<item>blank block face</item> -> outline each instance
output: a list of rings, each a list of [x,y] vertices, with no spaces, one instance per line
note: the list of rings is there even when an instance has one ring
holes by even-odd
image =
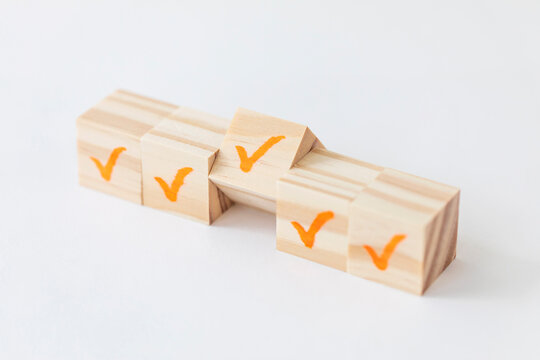
[[[220,145],[225,135],[229,120],[184,107],[180,107],[146,134],[142,139],[143,205],[166,211],[205,223],[210,224],[233,203],[210,182],[208,177]]]
[[[278,181],[277,189],[276,230],[277,235],[276,246],[278,250],[296,255],[343,271],[347,271],[348,244],[349,207],[359,193],[364,189],[366,185],[373,181],[383,169],[379,167],[356,160],[322,149],[314,149],[301,160]]]
[[[175,110],[176,106],[121,90],[118,90],[80,116],[77,120],[77,131],[79,178],[79,184],[141,204],[142,200],[141,193],[141,167],[140,140],[142,136],[168,114]]]
[[[305,126],[245,109],[238,109],[226,134],[210,176],[211,180],[218,185],[221,190],[233,200],[242,203],[271,212],[275,212],[276,190],[276,181],[295,163],[313,148],[322,146],[309,129]]]
[[[455,257],[459,200],[459,190],[455,188],[386,168],[355,200],[351,207],[351,218],[349,230],[349,260],[348,271],[353,274],[417,294],[422,294],[428,287]]]

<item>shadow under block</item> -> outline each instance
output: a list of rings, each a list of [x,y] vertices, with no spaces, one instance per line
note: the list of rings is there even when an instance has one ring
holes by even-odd
[[[142,200],[141,189],[141,161],[140,140],[143,135],[177,107],[173,105],[138,95],[122,90],[118,90],[81,115],[77,120],[78,168],[80,184],[140,204]]]
[[[349,207],[362,190],[379,175],[383,168],[369,164],[322,149],[314,149],[302,159],[277,182],[276,232],[277,236],[276,245],[278,250],[293,254],[347,272],[348,247]]]
[[[233,201],[246,204],[250,206],[274,213],[276,204],[276,181],[299,160],[313,148],[323,146],[308,128],[309,127],[241,108],[236,113],[228,129],[214,165],[210,174],[210,179]]]
[[[348,271],[352,274],[421,295],[455,257],[456,249],[459,203],[459,189],[386,168],[367,188],[362,191],[352,204],[350,217],[349,256]]]
[[[142,149],[143,205],[180,215],[209,224],[219,217],[232,203],[214,184],[210,182],[208,176],[228,127],[229,120],[184,107],[180,107],[143,136],[141,143]]]

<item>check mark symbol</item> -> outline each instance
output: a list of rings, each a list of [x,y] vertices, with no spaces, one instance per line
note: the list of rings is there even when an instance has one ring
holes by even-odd
[[[251,157],[248,157],[245,148],[242,146],[235,146],[240,159],[240,169],[244,172],[249,172],[256,161],[262,157],[270,148],[285,138],[285,136],[272,136],[262,145],[255,151]]]
[[[127,149],[124,147],[117,147],[112,151],[106,164],[107,165],[103,165],[98,159],[94,157],[89,157],[95,164],[100,172],[102,177],[107,181],[110,181],[113,169],[119,156],[122,152]]]
[[[180,188],[184,183],[184,178],[194,170],[190,167],[185,167],[178,170],[172,183],[170,187],[162,178],[158,177],[153,177],[159,184],[164,192],[165,196],[172,202],[177,202],[177,195]]]
[[[318,214],[312,223],[307,231],[296,221],[292,221],[291,223],[297,231],[302,241],[307,248],[312,248],[314,244],[316,234],[326,222],[334,218],[334,213],[331,211],[326,211]]]
[[[388,266],[388,261],[394,251],[396,247],[400,242],[406,238],[406,235],[398,234],[393,237],[386,245],[383,250],[381,256],[378,256],[371,246],[367,245],[363,246],[368,253],[371,257],[374,264],[380,270],[385,270]]]

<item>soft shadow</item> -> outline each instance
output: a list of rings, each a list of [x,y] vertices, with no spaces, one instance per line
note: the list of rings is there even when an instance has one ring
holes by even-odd
[[[485,299],[526,297],[538,286],[536,278],[540,272],[540,263],[517,257],[486,250],[478,249],[461,254],[458,251],[458,256],[425,293],[426,298],[472,298]]]
[[[256,209],[240,204],[235,204],[213,223],[211,226],[228,228],[232,227],[236,228],[241,227],[246,231],[261,232],[267,232],[270,237],[275,237],[275,214],[273,214]]]

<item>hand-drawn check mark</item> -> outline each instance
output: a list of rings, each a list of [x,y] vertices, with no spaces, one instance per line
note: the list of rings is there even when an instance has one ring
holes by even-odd
[[[113,169],[119,156],[122,152],[127,149],[124,147],[117,147],[111,153],[107,162],[105,166],[95,157],[89,157],[95,164],[100,172],[102,177],[107,181],[110,181]]]
[[[316,233],[318,232],[325,223],[334,217],[334,213],[331,211],[326,211],[318,214],[312,223],[307,232],[298,222],[292,221],[291,223],[297,231],[302,241],[306,247],[311,248],[313,247]]]
[[[251,157],[248,157],[245,148],[242,146],[235,146],[240,159],[240,169],[244,172],[249,172],[255,162],[263,156],[269,149],[280,141],[286,138],[285,136],[272,136],[262,145],[255,151]]]
[[[388,266],[388,261],[390,257],[399,243],[406,238],[406,235],[398,234],[393,237],[386,245],[384,248],[381,256],[378,256],[376,252],[368,245],[363,246],[371,257],[373,262],[378,269],[384,271]]]
[[[159,184],[164,192],[165,196],[172,202],[177,202],[177,195],[180,188],[184,183],[184,178],[194,170],[190,167],[185,167],[178,170],[176,175],[170,187],[162,178],[158,177],[153,177]]]

